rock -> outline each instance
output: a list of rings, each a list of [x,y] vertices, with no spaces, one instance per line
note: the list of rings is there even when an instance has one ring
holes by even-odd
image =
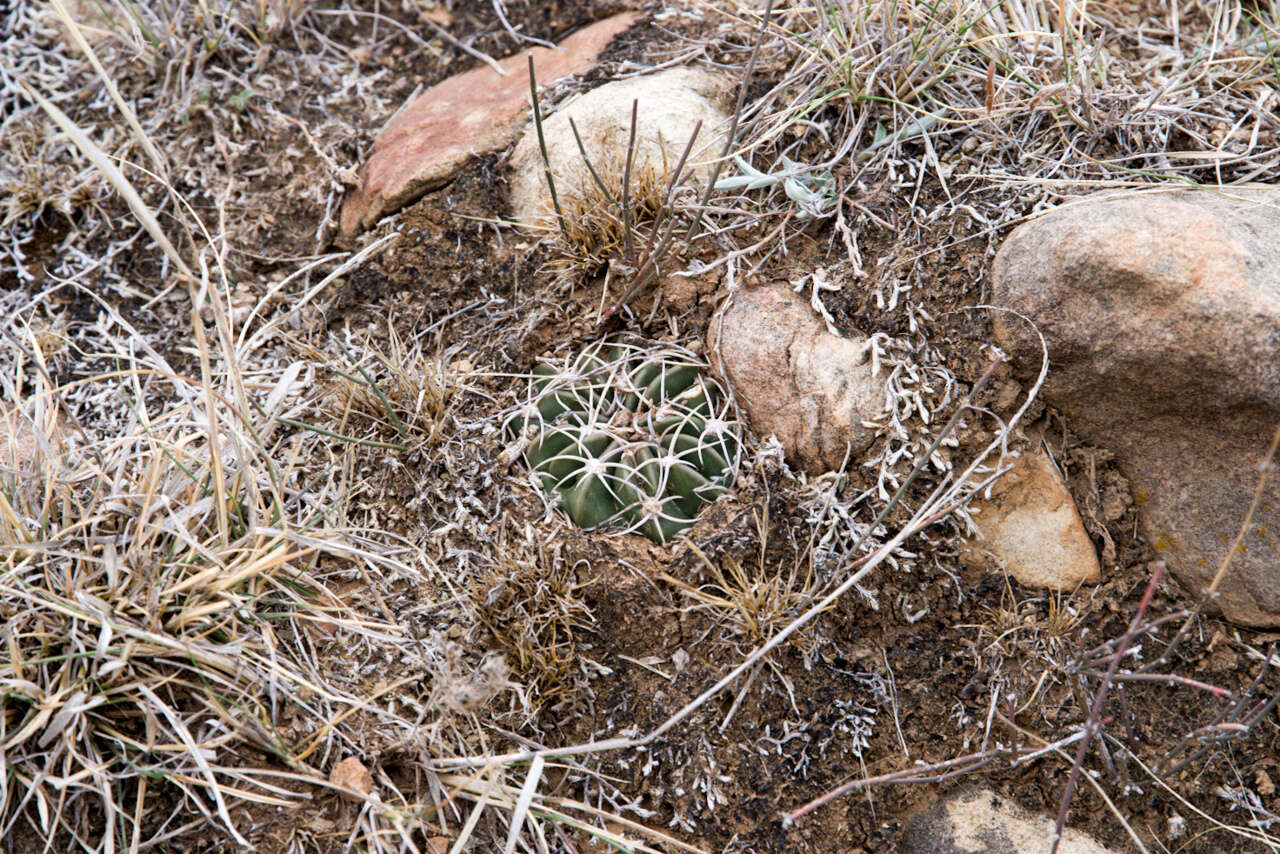
[[[840,468],[847,455],[855,456],[870,446],[875,436],[861,422],[879,416],[884,406],[883,381],[872,376],[866,342],[834,336],[804,298],[785,286],[767,286],[736,295],[714,316],[707,335],[707,348],[718,371],[726,378],[753,429],[761,436],[776,434],[790,461],[812,474]]]
[[[63,454],[69,445],[70,435],[54,414],[51,429],[42,428],[38,430],[24,410],[0,400],[0,474],[7,470],[32,475],[39,471],[43,462]]]
[[[638,13],[622,13],[598,22],[561,41],[559,49],[535,48],[499,62],[507,76],[500,75],[486,64],[438,83],[406,105],[379,134],[368,159],[360,171],[358,185],[344,200],[340,218],[340,237],[347,239],[427,192],[446,184],[471,157],[501,150],[512,142],[529,112],[528,55],[533,55],[538,84],[543,87],[562,77],[591,69],[604,46],[638,19]]]
[[[692,68],[674,68],[653,74],[609,83],[588,92],[543,119],[543,131],[561,208],[568,210],[596,188],[568,121],[572,117],[592,164],[615,194],[622,186],[633,104],[637,102],[636,145],[632,168],[631,193],[646,185],[660,191],[670,170],[674,170],[698,122],[702,122],[686,165],[696,167],[694,180],[705,179],[723,149],[730,119],[720,105],[731,82],[723,76]],[[531,122],[511,155],[511,203],[515,218],[527,227],[550,225],[554,213],[545,176],[545,169],[535,125]]]
[[[343,797],[349,800],[358,801],[369,796],[372,792],[374,783],[372,776],[363,764],[355,757],[349,757],[337,763],[330,772],[329,779],[330,783],[351,791],[342,793]],[[358,793],[358,797],[350,792]]]
[[[1033,814],[988,789],[965,790],[949,797],[935,807],[915,815],[906,822],[899,850],[903,854],[1049,854],[1057,818],[1041,814]],[[1059,854],[1111,854],[1110,850],[1083,833],[1066,827],[1058,850]]]
[[[96,46],[112,36],[117,27],[104,12],[103,7],[92,0],[62,0],[63,7],[87,43]],[[79,53],[78,45],[66,28],[65,23],[51,3],[43,9],[46,19],[59,26],[62,35],[74,55]]]
[[[1045,336],[1052,365],[1043,397],[1065,413],[1074,432],[1113,452],[1132,485],[1144,533],[1185,586],[1199,596],[1205,591],[1247,512],[1271,434],[1280,422],[1280,188],[1232,188],[1221,190],[1126,193],[1063,206],[1013,231],[998,254],[993,269],[994,301],[1030,318]],[[1274,478],[1216,599],[1226,618],[1245,625],[1280,626],[1280,478]],[[1038,370],[1041,350],[1027,323],[996,313],[996,338],[1027,371]]]
[[[973,568],[985,567],[990,557],[1023,586],[1071,591],[1084,582],[1095,583],[1100,580],[1099,561],[1063,479],[1047,454],[1040,447],[1026,451],[1012,463],[1013,467],[990,487],[990,500],[975,500],[971,506],[980,535],[970,540],[961,554],[964,563]]]

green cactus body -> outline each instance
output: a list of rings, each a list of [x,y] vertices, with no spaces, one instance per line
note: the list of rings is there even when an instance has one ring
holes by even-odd
[[[704,504],[724,494],[737,472],[741,430],[720,387],[705,375],[701,361],[689,351],[669,345],[599,342],[558,366],[540,365],[535,371],[531,397],[514,423],[528,440],[524,456],[546,491],[558,494],[568,515],[583,528],[617,527],[643,534],[663,544],[691,525]]]

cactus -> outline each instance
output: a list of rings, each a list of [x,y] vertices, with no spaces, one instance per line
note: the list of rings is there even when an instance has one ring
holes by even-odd
[[[568,515],[583,528],[620,527],[664,543],[692,524],[703,504],[723,494],[736,475],[741,429],[720,387],[703,374],[703,363],[689,351],[674,346],[601,341],[557,366],[545,364],[537,366],[529,400],[514,420],[524,440],[524,458],[547,492],[558,494]]]

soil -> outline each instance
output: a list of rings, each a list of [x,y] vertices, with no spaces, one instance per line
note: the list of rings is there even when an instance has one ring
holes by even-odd
[[[1105,563],[1105,583],[1058,600],[997,575],[949,574],[920,570],[876,579],[877,609],[857,597],[843,602],[762,670],[724,727],[736,695],[730,690],[638,755],[601,755],[597,771],[653,815],[647,821],[709,851],[892,851],[904,819],[958,787],[980,782],[1030,810],[1054,815],[1062,797],[1063,770],[1040,761],[1010,769],[996,762],[946,782],[879,786],[845,797],[790,826],[781,815],[857,776],[873,777],[977,750],[990,709],[1016,708],[1015,723],[1048,734],[1043,722],[1081,719],[1077,701],[1060,676],[1030,711],[1019,708],[1050,664],[1043,650],[1047,634],[1056,662],[1100,639],[1123,635],[1149,578],[1153,551],[1139,539],[1125,480],[1104,450],[1080,444],[1051,410],[1034,427],[1049,438]],[[473,163],[452,184],[405,210],[397,227],[402,237],[392,260],[374,263],[350,277],[338,306],[346,320],[382,317],[393,304],[403,334],[463,309],[483,294],[511,301],[516,315],[497,326],[465,313],[445,328],[441,347],[464,342],[467,359],[524,374],[556,344],[583,344],[599,335],[600,281],[564,283],[546,275],[548,258],[514,232],[500,235],[473,221],[504,213],[502,162],[493,156]],[[692,586],[707,582],[697,559],[682,546],[658,548],[641,537],[572,532],[564,544],[564,563],[578,567],[591,629],[577,629],[579,651],[604,668],[590,681],[591,701],[544,713],[537,722],[540,744],[565,745],[658,726],[741,660],[753,645],[726,625],[722,614],[694,608],[676,587],[655,580],[664,572]],[[923,258],[913,273],[925,285],[920,301],[939,322],[930,333],[957,375],[972,383],[990,362],[988,323],[972,306],[984,302],[989,235],[970,235],[967,221],[937,223],[937,242],[955,245]],[[787,499],[790,485],[778,482],[771,488],[742,489],[699,521],[691,537],[710,557],[736,560],[768,575],[805,558],[795,535],[807,525]],[[1139,682],[1125,687],[1127,743],[1146,760],[1161,756],[1206,714],[1203,697],[1192,691]],[[694,281],[671,279],[636,300],[630,328],[657,339],[699,342],[722,291],[705,277]],[[1211,814],[1221,803],[1203,783],[1228,767],[1243,780],[1277,772],[1278,727],[1271,720],[1249,740],[1170,781],[1182,797]],[[901,334],[905,320],[876,310],[873,295],[852,283],[826,303],[844,332]],[[840,262],[830,232],[819,230],[758,271],[754,282],[791,281],[816,265]],[[1121,799],[1126,817],[1147,839],[1163,839],[1169,818],[1187,811],[1149,781]],[[1084,787],[1073,799],[1069,822],[1118,850],[1129,850],[1125,833],[1096,793]],[[1176,671],[1213,684],[1237,687],[1253,673],[1236,652],[1197,657],[1190,650]],[[901,242],[890,228],[861,235],[865,267],[900,258]],[[1261,851],[1223,833],[1209,833],[1184,851]],[[1162,615],[1193,606],[1183,591],[1165,581],[1150,610]],[[1011,413],[1011,390],[1026,392],[1009,370],[981,401]],[[840,746],[861,718],[872,722],[859,758]],[[1055,637],[1051,619],[1064,606],[1080,613],[1079,621]],[[1036,745],[998,723],[990,736],[1006,744]],[[1209,619],[1201,631],[1227,639],[1242,631]],[[1010,624],[1033,640],[992,643]],[[768,517],[766,557],[761,561],[758,520]]]
[[[870,597],[851,593],[738,684],[642,750],[598,754],[588,774],[570,770],[558,782],[562,792],[596,804],[635,804],[632,817],[708,851],[809,852],[894,851],[904,819],[958,787],[981,783],[1032,811],[1055,815],[1068,765],[1052,756],[1016,765],[997,757],[949,780],[873,786],[845,795],[791,824],[782,815],[852,779],[882,775],[979,751],[985,746],[1038,746],[1025,731],[1054,742],[1086,717],[1069,667],[1085,650],[1124,634],[1151,575],[1154,552],[1139,538],[1127,482],[1105,449],[1082,444],[1054,411],[1037,406],[1027,433],[1041,433],[1063,471],[1104,563],[1104,583],[1059,597],[1021,588],[1004,576],[963,571],[944,532],[911,546],[918,557],[869,578]],[[658,547],[642,537],[580,531],[548,513],[534,489],[515,489],[486,523],[495,536],[518,539],[526,529],[554,532],[554,560],[577,611],[536,635],[544,644],[567,644],[577,659],[557,668],[532,655],[522,670],[518,637],[500,598],[477,624],[457,608],[420,609],[416,603],[439,601],[441,590],[403,586],[384,606],[422,637],[435,630],[456,638],[473,653],[504,652],[515,681],[538,688],[536,717],[492,711],[499,726],[535,743],[557,746],[657,727],[731,668],[761,640],[730,611],[695,600],[681,584],[710,590],[710,569],[687,542]],[[557,275],[548,245],[491,221],[506,214],[504,160],[499,154],[473,161],[452,183],[418,201],[366,239],[397,231],[395,245],[348,274],[302,329],[347,330],[371,340],[427,338],[446,362],[467,373],[475,389],[455,402],[458,421],[491,419],[518,396],[538,358],[597,339],[603,281]],[[991,248],[1000,240],[959,214],[931,222],[929,233],[903,236],[906,204],[885,192],[869,191],[861,201],[872,213],[859,234],[864,269],[897,272],[917,285],[911,298],[933,318],[927,337],[962,384],[972,384],[993,361],[984,304]],[[1199,838],[1171,839],[1169,821],[1197,810],[1230,822],[1215,786],[1280,779],[1280,721],[1274,713],[1243,739],[1210,752],[1166,781],[1183,805],[1112,746],[1114,768],[1089,760],[1135,831],[1151,845],[1186,851],[1252,851],[1266,848],[1202,823]],[[799,482],[783,470],[753,471],[733,494],[707,509],[688,539],[721,569],[735,563],[759,581],[793,572],[812,583],[811,524],[798,504]],[[500,461],[501,436],[454,458],[455,439],[445,438],[381,468],[370,455],[364,493],[349,496],[360,511],[406,541],[433,544],[453,505],[437,498],[483,478],[475,459],[502,476],[523,479],[522,461]],[[905,314],[876,307],[875,279],[842,274],[845,250],[829,224],[819,223],[796,236],[743,283],[792,282],[822,264],[845,285],[825,300],[838,326],[847,333],[907,335]],[[1116,688],[1107,731],[1145,763],[1164,758],[1190,730],[1212,722],[1222,705],[1186,685],[1135,682]],[[683,249],[660,282],[604,327],[697,347],[724,288],[723,268],[703,276],[673,277],[695,257]],[[1245,654],[1273,639],[1205,616],[1170,671],[1237,692],[1251,682],[1259,666]],[[319,850],[339,850],[358,807],[318,789],[304,815],[249,809],[242,816],[261,851],[286,851],[304,836]],[[536,37],[555,37],[616,10],[621,4],[583,0],[542,3],[507,0],[507,17]],[[240,238],[288,254],[310,252],[320,213],[285,202],[261,211],[261,228]],[[1131,849],[1126,833],[1091,787],[1079,787],[1068,821],[1118,851]],[[419,797],[414,753],[370,731],[365,763]],[[613,46],[600,66],[658,54],[664,33],[650,21]],[[1002,369],[977,401],[1007,415],[1028,390],[1018,371]],[[1187,593],[1166,579],[1148,612],[1154,618],[1195,606]],[[430,84],[461,64],[417,56],[405,74]],[[282,265],[245,256],[244,279],[259,289]],[[991,436],[990,426],[974,425],[952,454],[963,460]],[[845,492],[853,495],[875,482],[872,473],[851,464]],[[492,30],[491,21],[456,12],[452,31]],[[290,142],[284,137],[257,141],[264,163]],[[523,745],[494,731],[489,747],[497,753]],[[1278,690],[1274,673],[1255,692],[1263,698]],[[508,43],[481,39],[475,47],[499,52]],[[171,319],[161,308],[144,321],[159,326]],[[583,837],[564,850],[599,850]],[[703,246],[699,261],[713,263],[717,250]],[[1264,804],[1280,812],[1273,786]],[[405,690],[429,691],[427,678]]]

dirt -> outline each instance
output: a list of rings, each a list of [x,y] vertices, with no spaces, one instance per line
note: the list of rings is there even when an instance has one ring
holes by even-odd
[[[1075,652],[1124,632],[1150,575],[1151,549],[1137,537],[1132,498],[1105,450],[1079,444],[1062,418],[1047,410],[1035,425],[1059,460],[1104,562],[1105,583],[1061,598],[1025,590],[1003,577],[916,570],[875,579],[876,609],[857,596],[845,600],[771,660],[722,728],[736,697],[736,686],[638,754],[601,755],[597,770],[653,816],[648,821],[708,850],[851,852],[893,850],[904,819],[958,786],[980,781],[1028,809],[1055,815],[1062,795],[1063,771],[1042,761],[1011,768],[995,762],[946,782],[876,787],[843,798],[788,827],[781,815],[857,776],[872,777],[973,752],[982,742],[992,707],[1051,740],[1064,734],[1048,726],[1081,720],[1081,710],[1059,667]],[[645,539],[576,532],[564,544],[564,563],[576,566],[592,624],[576,631],[580,653],[603,667],[590,681],[591,701],[574,700],[538,720],[541,744],[570,744],[658,726],[739,661],[754,645],[718,612],[696,608],[680,589],[658,579],[663,572],[694,587],[708,580],[699,560],[686,547],[655,547]],[[601,283],[563,283],[542,274],[545,259],[510,232],[499,239],[468,219],[501,213],[501,163],[489,158],[404,213],[396,258],[350,277],[346,312],[378,317],[397,299],[415,307],[399,316],[405,330],[458,310],[485,292],[514,302],[516,317],[494,329],[461,317],[442,335],[442,346],[497,335],[487,346],[464,348],[472,359],[503,352],[506,366],[524,372],[554,344],[594,338]],[[988,235],[969,236],[964,220],[938,224],[939,239],[957,241],[952,249],[922,257],[910,272],[923,285],[922,302],[939,322],[931,332],[956,374],[971,383],[990,362],[987,322],[969,307],[983,301]],[[769,489],[744,489],[706,514],[690,537],[714,560],[734,559],[766,576],[805,559],[795,539],[807,526],[787,499],[792,486],[779,481]],[[1137,683],[1124,687],[1124,740],[1146,761],[1162,755],[1207,712],[1201,694],[1172,686]],[[653,337],[698,341],[720,293],[707,276],[667,282],[635,302],[636,318],[657,317],[640,328]],[[1274,770],[1278,728],[1269,721],[1249,739],[1171,781],[1181,796],[1208,813],[1220,810],[1219,800],[1200,782],[1225,766],[1245,781]],[[1149,839],[1163,839],[1169,818],[1187,811],[1148,781],[1121,799],[1128,821]],[[840,326],[849,331],[903,333],[902,320],[875,309],[872,293],[854,286],[827,303]],[[841,253],[821,231],[757,273],[758,281],[791,280],[817,263],[838,264]],[[1176,671],[1213,684],[1237,687],[1253,674],[1236,652],[1202,655],[1189,649]],[[1084,787],[1074,798],[1069,823],[1125,851],[1128,837],[1095,793]],[[865,266],[899,257],[900,241],[887,229],[862,235]],[[1007,415],[1026,390],[1007,371],[982,401]],[[1229,835],[1209,832],[1185,851],[1260,851]],[[1166,581],[1151,608],[1154,615],[1192,607],[1185,593]],[[997,722],[989,738],[1007,744],[1039,746]],[[1240,631],[1209,619],[1202,631],[1220,634],[1225,651]],[[1046,671],[1052,685],[1031,709],[1019,708]],[[860,755],[841,751],[852,731],[867,727]],[[769,518],[766,557],[761,561],[757,519]],[[1052,621],[1068,605],[1081,616],[1067,628]]]
[[[963,775],[937,782],[877,785],[838,799],[792,824],[781,816],[855,777],[874,777],[979,751],[986,744],[1038,746],[999,718],[1054,741],[1085,717],[1068,671],[1074,656],[1125,631],[1149,579],[1154,552],[1137,536],[1132,496],[1106,449],[1081,444],[1058,414],[1038,406],[1028,432],[1040,432],[1061,467],[1104,563],[1104,583],[1061,597],[1021,589],[1004,577],[965,572],[942,535],[911,546],[919,558],[867,580],[875,600],[852,592],[769,659],[741,695],[739,683],[640,751],[599,754],[587,775],[573,770],[558,782],[564,792],[594,803],[632,803],[644,822],[709,851],[842,852],[894,851],[904,819],[958,786],[981,782],[1033,812],[1057,813],[1067,765],[1054,758],[1014,765],[995,758]],[[676,277],[694,256],[673,258],[661,283],[636,297],[627,316],[598,324],[603,282],[554,276],[547,245],[490,221],[506,213],[503,157],[477,159],[452,182],[401,213],[394,247],[347,274],[319,310],[312,325],[382,340],[390,327],[407,341],[429,329],[432,347],[450,363],[469,361],[479,390],[456,402],[462,420],[491,418],[514,399],[538,358],[624,328],[657,339],[696,344],[725,289],[723,272]],[[579,609],[537,637],[567,647],[576,659],[558,671],[535,659],[521,671],[517,632],[506,632],[500,599],[489,624],[472,624],[460,610],[414,611],[440,591],[406,589],[386,606],[420,635],[443,630],[475,650],[504,652],[516,681],[540,686],[541,710],[534,721],[500,713],[498,724],[542,745],[566,745],[659,726],[736,664],[763,639],[727,610],[698,601],[680,584],[724,594],[692,547],[559,527],[554,564]],[[841,275],[845,288],[825,300],[838,326],[849,333],[907,335],[905,314],[876,307],[875,282],[894,274],[914,283],[913,299],[933,317],[928,339],[962,383],[972,384],[993,361],[985,303],[990,250],[999,241],[960,214],[933,222],[929,234],[902,234],[907,207],[891,193],[870,189],[858,200],[873,214],[858,237],[868,278]],[[798,482],[775,470],[754,476],[706,512],[688,537],[714,565],[738,564],[756,581],[793,573],[812,582],[811,523],[797,506]],[[1257,785],[1280,778],[1280,722],[1273,713],[1244,740],[1212,752],[1167,781],[1187,807],[1129,765],[1102,771],[1123,814],[1149,844],[1168,839],[1168,820],[1196,809],[1226,819],[1213,787],[1230,778]],[[411,542],[430,543],[452,506],[437,497],[484,474],[454,466],[449,436],[380,470],[371,456],[364,492],[349,499],[391,532]],[[1110,733],[1146,762],[1159,759],[1221,707],[1185,685],[1128,682],[1108,708]],[[1269,638],[1206,617],[1171,671],[1235,691],[1248,684],[1259,666],[1245,655],[1249,646],[1265,648]],[[358,808],[321,789],[301,815],[249,809],[247,826],[262,850],[287,851],[300,838],[322,850],[339,850]],[[257,291],[290,255],[310,253],[320,213],[287,200],[265,209],[237,238],[263,248],[264,259],[242,258],[243,274]],[[795,237],[746,282],[793,281],[820,265],[847,271],[844,247],[830,226],[821,223]],[[619,2],[508,2],[507,16],[533,36],[553,37],[621,8]],[[1071,804],[1070,823],[1118,850],[1128,850],[1127,835],[1092,789],[1083,785]],[[371,734],[363,749],[370,767],[423,800],[413,752]],[[527,489],[503,500],[501,537],[543,528],[547,512]],[[604,64],[657,54],[664,33],[651,21],[611,48]],[[1027,388],[1006,368],[978,401],[1005,416],[1016,408]],[[1168,842],[1184,851],[1264,851],[1239,837],[1207,829],[1202,837]],[[418,55],[404,73],[428,85],[465,62],[451,50],[441,59]],[[1186,592],[1166,580],[1150,606],[1155,617],[1194,607]],[[492,30],[488,3],[455,12],[451,31]],[[236,169],[268,161],[296,139],[284,134],[254,141],[257,150]],[[499,477],[523,478],[521,461],[500,463],[501,437],[481,448]],[[971,455],[992,433],[980,424],[965,435],[955,457]],[[873,473],[853,465],[844,492],[853,494],[874,484]],[[162,306],[139,320],[159,327],[173,317]],[[297,162],[295,180],[305,182],[315,165],[305,158]],[[476,48],[495,51],[507,43],[480,39]],[[495,752],[520,745],[495,735]],[[1258,696],[1278,690],[1272,674]],[[1280,809],[1272,785],[1267,808]],[[576,850],[599,850],[577,837]]]

